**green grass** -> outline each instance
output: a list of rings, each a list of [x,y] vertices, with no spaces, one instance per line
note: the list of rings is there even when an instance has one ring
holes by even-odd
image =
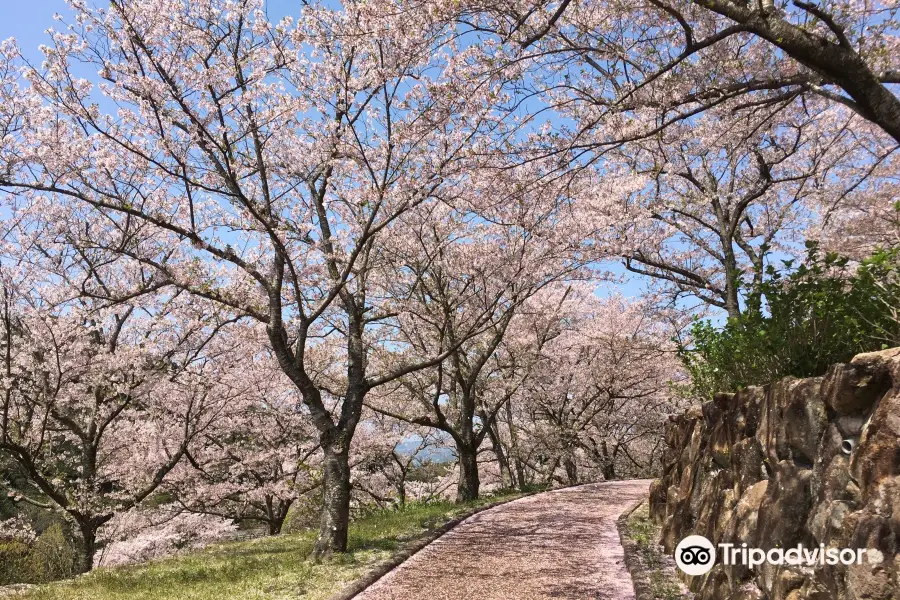
[[[218,544],[193,553],[134,566],[98,569],[75,580],[37,586],[22,594],[10,597],[19,600],[254,600],[317,600],[327,598],[400,549],[406,542],[420,537],[451,519],[475,507],[517,495],[511,494],[487,497],[472,503],[457,505],[445,502],[408,505],[405,509],[376,511],[361,516],[351,524],[348,553],[316,563],[309,560],[316,532],[306,532],[247,541]]]
[[[636,543],[641,554],[641,561],[647,570],[650,582],[650,587],[655,599],[660,600],[681,600],[684,596],[673,570],[667,569],[663,561],[662,547],[657,543],[660,533],[659,528],[649,516],[649,505],[645,502],[632,513],[626,522],[626,535]]]

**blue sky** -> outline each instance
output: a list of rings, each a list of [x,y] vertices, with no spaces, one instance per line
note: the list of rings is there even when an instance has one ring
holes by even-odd
[[[45,43],[46,36],[43,32],[54,24],[53,17],[54,13],[63,13],[66,9],[65,0],[30,0],[26,2],[22,2],[15,0],[0,0],[0,39],[15,37],[19,42],[21,48],[27,52],[30,57],[36,57],[38,44]]]
[[[57,24],[53,18],[54,13],[66,14],[67,10],[66,0],[0,0],[0,39],[15,37],[18,41],[22,50],[31,58],[39,58],[38,46],[46,41],[45,31]],[[275,19],[291,12],[292,7],[299,7],[299,0],[267,0],[267,8],[270,18]]]

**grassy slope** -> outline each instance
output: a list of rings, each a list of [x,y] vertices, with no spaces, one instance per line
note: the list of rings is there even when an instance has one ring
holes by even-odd
[[[291,599],[316,600],[328,598],[343,586],[362,575],[376,563],[400,549],[404,542],[418,537],[471,508],[515,496],[493,496],[465,505],[438,503],[412,505],[401,511],[380,511],[363,517],[351,523],[349,553],[317,564],[308,561],[315,537],[314,531],[242,542],[222,543],[190,554],[128,567],[98,569],[75,580],[38,586],[21,595],[13,596],[17,600],[275,600]]]
[[[641,562],[649,577],[651,592],[655,600],[679,600],[686,597],[672,566],[667,566],[662,547],[657,543],[660,531],[649,516],[647,503],[645,502],[630,515],[626,523],[626,535],[637,543],[640,553]]]

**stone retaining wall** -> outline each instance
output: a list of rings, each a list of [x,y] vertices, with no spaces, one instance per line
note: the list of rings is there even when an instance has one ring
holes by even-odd
[[[669,553],[688,534],[704,535],[714,543],[727,542],[765,549],[804,547],[865,548],[879,563],[865,561],[862,565],[801,567],[763,565],[754,569],[718,564],[706,575],[685,579],[700,600],[875,600],[900,599],[898,583],[900,531],[900,348],[856,356],[849,364],[834,365],[824,377],[804,379],[787,378],[765,387],[751,387],[734,394],[721,394],[700,408],[672,418],[665,437],[672,453],[662,478],[651,486],[650,513],[662,526],[662,543]]]

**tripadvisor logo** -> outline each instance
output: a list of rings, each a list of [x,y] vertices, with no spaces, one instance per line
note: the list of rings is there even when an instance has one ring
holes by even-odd
[[[715,548],[711,542],[705,537],[697,535],[693,535],[685,538],[677,545],[675,552],[675,560],[678,567],[685,573],[692,576],[702,575],[708,572],[713,566],[715,562],[716,552]]]
[[[719,543],[718,548],[724,565],[744,565],[753,568],[762,564],[806,566],[843,564],[841,565],[863,564],[865,556],[869,564],[877,564],[882,562],[884,558],[881,552],[873,549],[827,548],[823,544],[817,547],[808,548],[800,544],[790,549],[774,548],[767,551],[759,548],[750,548],[745,544]],[[676,548],[674,557],[677,567],[686,574],[693,576],[702,575],[710,571],[716,562],[717,549],[705,536],[692,535],[683,539]]]

